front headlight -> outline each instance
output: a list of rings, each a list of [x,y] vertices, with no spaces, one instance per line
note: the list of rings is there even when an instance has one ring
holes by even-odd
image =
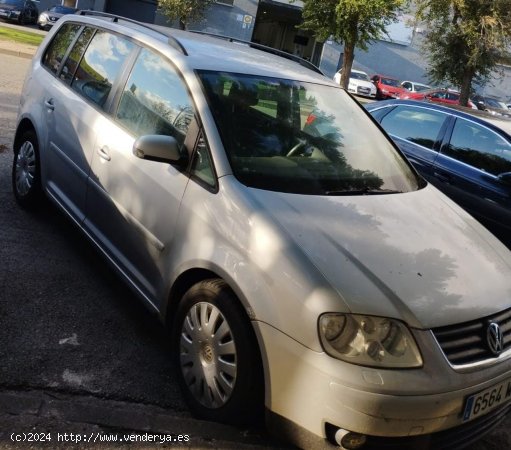
[[[11,12],[11,16],[19,16],[21,14],[21,10],[12,10]]]
[[[49,18],[48,14],[44,13],[43,13],[39,16],[39,20],[42,21],[48,21],[49,19]]]
[[[355,364],[367,366],[393,368],[410,368],[422,366],[422,359],[418,348],[410,331],[402,322],[392,319],[371,316],[335,313],[326,313],[319,318],[319,331],[320,339],[324,349],[330,356]]]

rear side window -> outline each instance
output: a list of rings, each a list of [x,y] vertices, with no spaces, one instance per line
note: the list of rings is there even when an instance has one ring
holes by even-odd
[[[402,138],[430,149],[433,149],[434,146],[446,117],[443,113],[422,108],[407,107],[401,106],[396,108],[385,116],[381,121],[382,127],[390,134]]]
[[[437,92],[435,92],[430,95],[431,98],[445,99],[446,97],[446,93],[441,91]]]
[[[507,172],[511,172],[511,145],[499,135],[489,129],[463,119],[457,119],[452,134],[449,145],[442,151],[446,154],[456,159],[486,172],[496,175]]]
[[[136,136],[155,134],[173,136],[182,146],[194,113],[192,103],[184,83],[171,64],[161,56],[143,48],[136,62],[126,85],[119,104],[116,116],[117,120],[121,123]]]
[[[103,107],[112,87],[114,81],[121,71],[134,46],[131,42],[114,34],[99,30],[94,36],[89,45],[76,71],[71,86],[76,92],[102,107]]]
[[[80,26],[76,24],[67,24],[62,26],[53,39],[48,48],[43,58],[43,65],[49,69],[52,73],[57,74],[58,70],[70,44],[72,43],[80,28]]]

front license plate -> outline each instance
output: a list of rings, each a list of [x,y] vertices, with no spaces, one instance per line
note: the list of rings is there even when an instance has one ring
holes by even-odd
[[[507,380],[483,391],[468,397],[466,401],[463,416],[463,421],[467,421],[479,416],[483,415],[496,407],[505,403],[511,399],[511,380]]]

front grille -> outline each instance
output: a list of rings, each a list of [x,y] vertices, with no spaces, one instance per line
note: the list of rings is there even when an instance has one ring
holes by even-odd
[[[359,93],[368,94],[370,91],[370,89],[365,87],[357,87],[357,92]]]
[[[366,443],[361,449],[367,450],[452,450],[464,448],[476,441],[492,430],[502,422],[511,409],[511,405],[506,405],[496,409],[485,415],[471,421],[449,429],[427,435],[396,437],[386,437],[368,436]]]
[[[503,352],[511,348],[511,308],[504,311],[485,318],[459,324],[437,328],[432,330],[439,344],[448,360],[453,365],[462,365],[476,363],[496,357],[490,350],[487,341],[487,332],[489,324],[493,322],[499,325],[503,334],[504,339]]]

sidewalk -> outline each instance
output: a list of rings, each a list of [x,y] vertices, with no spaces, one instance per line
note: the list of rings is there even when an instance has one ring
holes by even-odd
[[[8,40],[0,39],[0,54],[4,54],[26,58],[31,59],[37,50],[37,46],[30,45]],[[28,32],[36,34],[46,35],[48,31],[44,31],[37,28],[37,26],[31,26],[19,25],[6,22],[2,21],[0,24],[0,28],[9,28],[14,30],[18,30],[24,32]]]
[[[15,56],[31,59],[35,53],[37,49],[37,47],[31,45],[15,42],[14,41],[0,40],[0,53]]]

